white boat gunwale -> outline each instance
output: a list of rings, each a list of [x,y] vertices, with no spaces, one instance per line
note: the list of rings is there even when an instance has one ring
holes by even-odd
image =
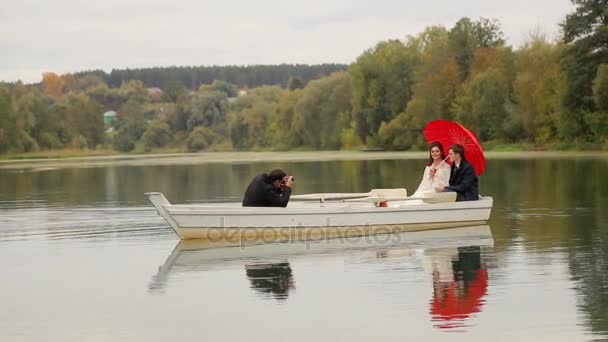
[[[171,214],[178,215],[206,214],[239,216],[240,215],[266,215],[271,214],[282,215],[305,214],[339,214],[362,213],[380,213],[393,212],[416,211],[458,210],[467,209],[480,209],[487,208],[492,206],[492,200],[489,196],[477,201],[461,202],[429,204],[405,205],[397,207],[381,207],[369,206],[351,207],[347,206],[341,207],[331,207],[311,206],[310,208],[294,207],[290,207],[284,208],[280,207],[211,207],[207,208],[203,207],[198,208],[194,206],[187,208],[180,208],[179,205],[163,205]],[[239,208],[238,212],[233,210]]]

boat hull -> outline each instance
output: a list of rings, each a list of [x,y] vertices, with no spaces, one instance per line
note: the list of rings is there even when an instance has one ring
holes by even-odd
[[[478,201],[429,204],[411,204],[406,201],[389,205],[389,207],[376,207],[371,203],[292,203],[286,208],[275,208],[243,207],[238,203],[226,203],[191,205],[171,205],[161,193],[146,193],[148,197],[160,214],[171,226],[181,239],[206,239],[216,241],[224,239],[273,241],[362,235],[439,229],[484,224],[489,218],[493,202],[492,197],[484,197]]]

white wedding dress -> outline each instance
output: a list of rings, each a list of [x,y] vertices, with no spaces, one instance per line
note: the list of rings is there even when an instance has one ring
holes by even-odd
[[[451,166],[444,161],[442,161],[437,168],[434,177],[431,172],[432,165],[425,168],[422,179],[418,188],[412,197],[419,197],[426,193],[435,192],[435,187],[443,187],[449,185],[449,181],[451,169]]]

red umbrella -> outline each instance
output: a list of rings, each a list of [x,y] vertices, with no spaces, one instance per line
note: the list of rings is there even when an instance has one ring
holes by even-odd
[[[481,144],[475,134],[458,123],[446,120],[435,120],[427,124],[423,132],[429,144],[436,141],[440,142],[446,151],[452,144],[459,144],[464,147],[465,155],[465,159],[471,163],[479,177],[485,170],[486,162]]]

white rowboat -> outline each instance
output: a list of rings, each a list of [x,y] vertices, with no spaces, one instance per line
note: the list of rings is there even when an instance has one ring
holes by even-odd
[[[492,197],[480,197],[479,201],[454,202],[455,194],[438,194],[436,198],[412,200],[406,197],[374,197],[359,199],[354,201],[304,202],[291,201],[287,207],[242,207],[240,203],[171,204],[162,193],[152,192],[145,194],[157,210],[181,239],[207,239],[213,241],[221,241],[232,240],[236,242],[246,240],[262,241],[301,240],[324,238],[339,236],[352,236],[396,232],[428,230],[485,224],[489,219],[493,203]],[[377,207],[377,202],[389,200],[387,207]]]

